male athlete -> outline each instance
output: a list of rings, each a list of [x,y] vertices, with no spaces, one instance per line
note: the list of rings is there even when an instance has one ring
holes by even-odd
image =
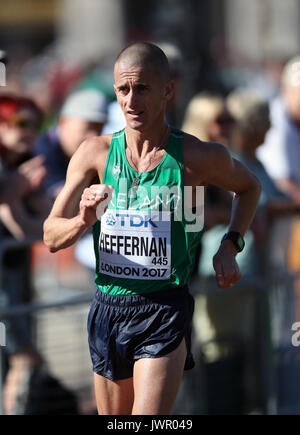
[[[193,300],[187,286],[193,266],[195,249],[199,240],[199,231],[189,230],[183,215],[179,218],[175,195],[169,197],[169,210],[153,199],[153,189],[163,187],[184,194],[184,186],[202,186],[213,184],[235,193],[229,229],[213,259],[217,282],[220,288],[228,288],[241,278],[235,257],[242,248],[243,236],[250,225],[255,212],[260,192],[260,183],[242,164],[232,159],[224,146],[216,143],[207,143],[168,126],[165,120],[166,105],[173,95],[174,83],[170,78],[167,58],[159,48],[149,43],[134,43],[122,51],[116,60],[114,74],[116,95],[126,119],[126,129],[115,134],[92,138],[83,142],[70,161],[65,185],[58,197],[44,226],[44,241],[51,252],[71,246],[89,226],[93,226],[96,261],[96,294],[88,317],[89,344],[93,364],[96,401],[99,414],[171,414],[184,369],[191,369],[194,365],[190,349],[190,327],[193,310]]]

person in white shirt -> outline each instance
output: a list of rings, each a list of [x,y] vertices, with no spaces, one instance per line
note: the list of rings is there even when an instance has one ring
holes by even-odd
[[[265,142],[257,151],[257,155],[267,170],[269,174],[275,181],[278,187],[287,194],[296,200],[300,200],[300,55],[291,59],[283,69],[282,78],[281,95],[271,102],[270,109],[271,127],[266,136]]]

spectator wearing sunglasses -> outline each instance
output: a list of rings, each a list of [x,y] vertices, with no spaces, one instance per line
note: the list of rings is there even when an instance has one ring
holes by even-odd
[[[42,113],[36,104],[28,98],[11,95],[0,95],[0,150],[3,163],[6,168],[11,168],[15,167],[32,156],[32,145],[38,133],[43,117]]]
[[[213,92],[203,91],[192,98],[187,107],[185,114],[183,125],[183,129],[190,134],[192,134],[204,141],[210,141],[212,142],[219,141],[228,147],[232,134],[234,121],[228,110],[223,96]]]

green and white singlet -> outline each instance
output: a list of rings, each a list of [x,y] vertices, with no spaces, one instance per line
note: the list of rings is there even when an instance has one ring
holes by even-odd
[[[129,165],[125,151],[125,130],[113,134],[105,166],[102,183],[112,185],[114,189],[112,198],[105,213],[93,226],[94,246],[96,261],[95,283],[100,291],[108,294],[119,295],[145,294],[179,287],[188,284],[194,265],[196,249],[199,244],[202,231],[188,231],[184,210],[184,175],[183,152],[183,133],[179,130],[172,128],[166,150],[159,164],[151,170],[142,173],[135,170]],[[131,187],[135,179],[140,180],[137,189]]]

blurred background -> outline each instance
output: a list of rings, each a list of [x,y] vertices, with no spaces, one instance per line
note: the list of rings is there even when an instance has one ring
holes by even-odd
[[[244,277],[233,289],[220,291],[215,284],[212,267],[212,257],[229,222],[232,196],[212,186],[208,187],[205,210],[206,226],[198,252],[191,288],[195,301],[193,348],[197,365],[192,371],[185,373],[173,414],[300,414],[300,353],[297,333],[300,320],[300,117],[300,30],[300,0],[151,0],[12,0],[1,2],[0,25],[0,322],[5,325],[6,345],[1,347],[0,414],[96,414],[85,322],[94,292],[92,243],[90,234],[86,234],[75,246],[51,255],[41,241],[43,221],[63,183],[69,159],[81,141],[89,136],[117,131],[124,127],[124,120],[115,99],[113,89],[113,63],[123,47],[133,41],[146,40],[157,44],[166,52],[177,91],[167,113],[168,123],[204,140],[221,142],[259,177],[263,186],[263,193],[253,224],[246,237],[246,250],[237,257]]]

